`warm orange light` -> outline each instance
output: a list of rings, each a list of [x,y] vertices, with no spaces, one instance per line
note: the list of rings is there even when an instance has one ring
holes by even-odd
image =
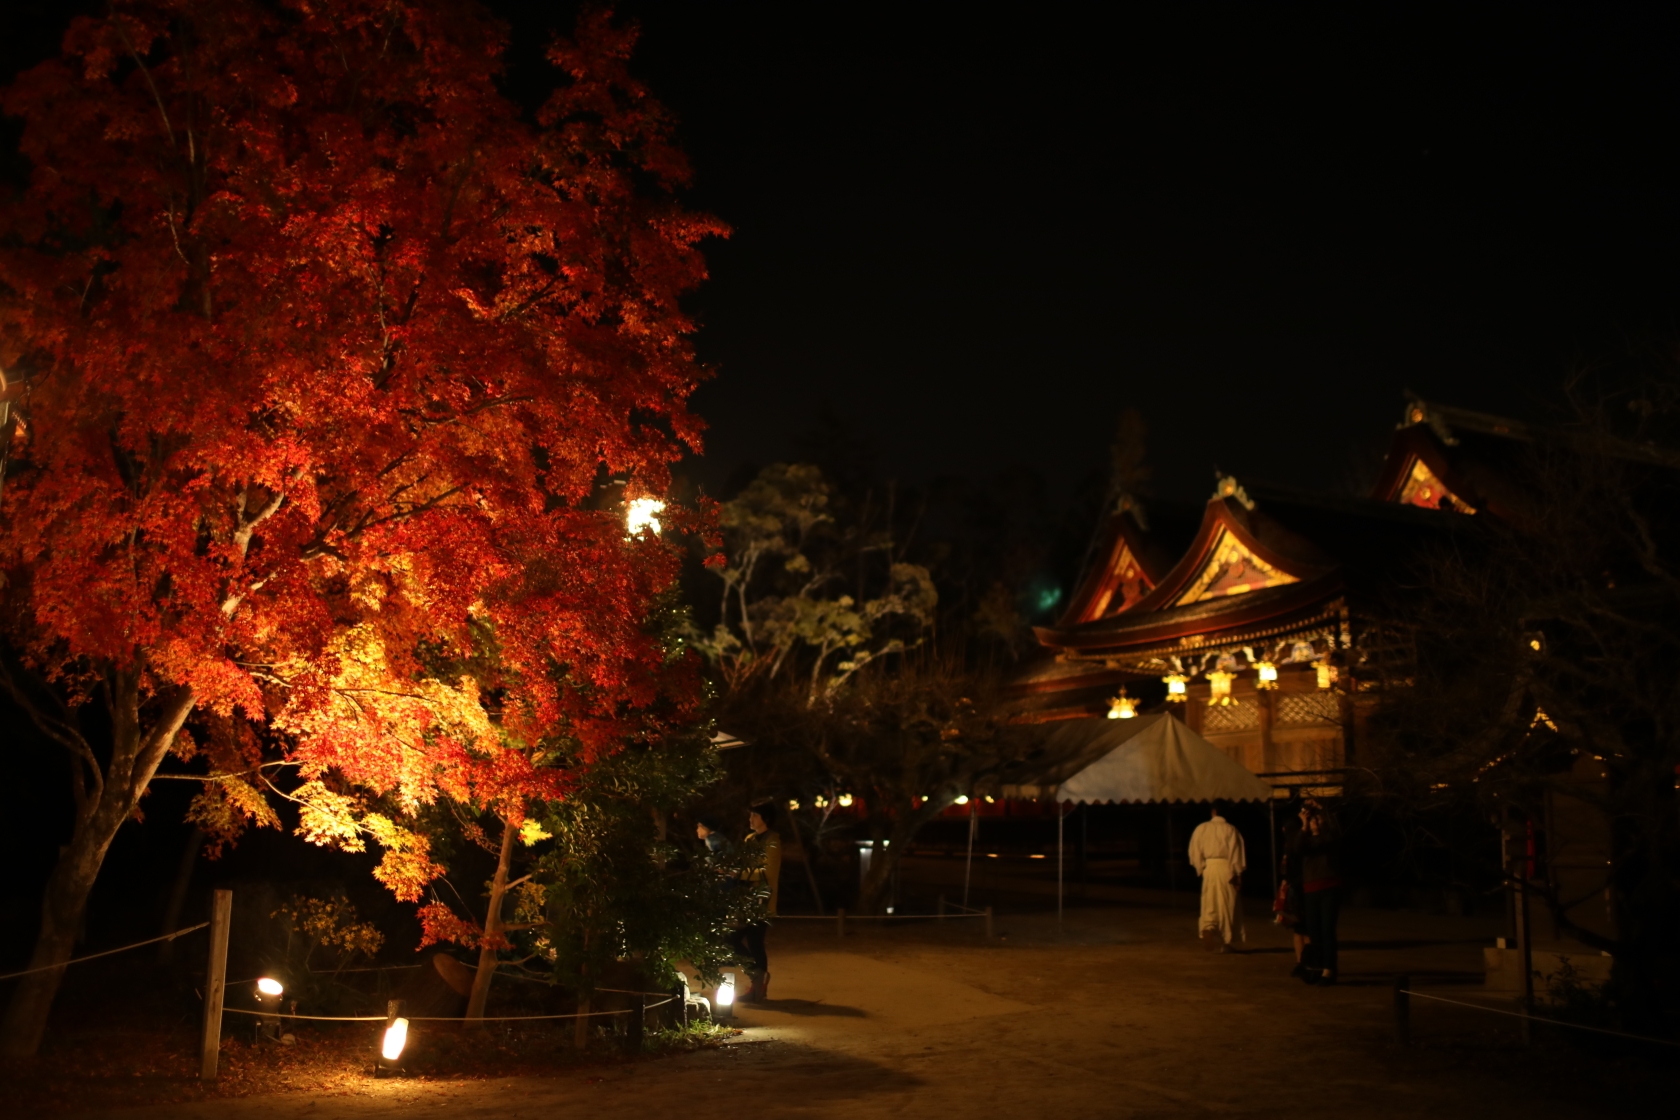
[[[1278,670],[1276,665],[1269,661],[1262,660],[1256,664],[1257,678],[1256,687],[1261,690],[1269,690],[1278,688]]]
[[[1187,694],[1186,689],[1187,679],[1184,675],[1175,673],[1161,678],[1169,689],[1167,698],[1169,702],[1181,703],[1185,701]]]
[[[400,1057],[405,1046],[409,1023],[409,1019],[400,1017],[393,1020],[384,1033],[381,1048],[381,1055],[384,1060],[394,1062]]]
[[[1313,662],[1313,666],[1316,671],[1318,688],[1322,690],[1328,690],[1336,680],[1338,675],[1337,669],[1326,659]]]
[[[1137,699],[1130,697],[1123,688],[1118,695],[1110,701],[1110,709],[1108,713],[1108,719],[1130,719],[1136,717]]]
[[[1236,675],[1222,670],[1214,670],[1206,674],[1210,688],[1209,706],[1229,706],[1232,702],[1230,694],[1231,684]]]

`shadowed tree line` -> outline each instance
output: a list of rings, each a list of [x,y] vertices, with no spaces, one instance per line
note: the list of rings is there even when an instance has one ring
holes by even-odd
[[[1367,732],[1382,804],[1419,836],[1463,836],[1466,816],[1485,821],[1482,837],[1506,828],[1525,843],[1531,824],[1541,842],[1566,843],[1559,805],[1584,812],[1609,859],[1608,882],[1548,873],[1546,859],[1514,872],[1556,928],[1615,957],[1609,997],[1629,1027],[1663,1030],[1680,998],[1680,955],[1674,933],[1680,918],[1680,424],[1680,371],[1669,361],[1640,358],[1571,380],[1554,425],[1520,450],[1499,517],[1479,515],[1454,540],[1419,557],[1415,586],[1397,589],[1380,624],[1386,656],[1364,667],[1377,704]]]

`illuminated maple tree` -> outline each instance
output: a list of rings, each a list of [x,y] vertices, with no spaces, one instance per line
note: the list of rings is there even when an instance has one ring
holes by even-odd
[[[688,172],[665,113],[626,69],[634,34],[597,12],[549,51],[559,85],[529,118],[496,90],[506,31],[474,5],[433,0],[117,0],[102,17],[74,21],[58,58],[23,74],[4,94],[4,111],[22,118],[31,182],[0,211],[0,357],[20,415],[0,506],[0,602],[10,650],[4,678],[13,698],[74,759],[75,826],[46,889],[33,967],[63,964],[106,849],[168,754],[208,753],[215,776],[194,814],[215,831],[267,820],[260,764],[277,750],[298,772],[303,832],[318,842],[382,848],[379,876],[402,898],[416,899],[439,868],[404,815],[443,796],[494,810],[513,835],[529,802],[563,793],[565,774],[543,765],[534,745],[562,733],[585,761],[612,749],[638,707],[669,691],[663,646],[643,625],[649,602],[676,578],[673,549],[590,499],[607,474],[629,479],[627,497],[663,492],[667,464],[700,436],[685,403],[699,376],[678,298],[704,277],[698,241],[723,229],[675,201]],[[14,1056],[35,1051],[62,971],[52,967],[22,981],[5,1018],[3,1049]],[[489,648],[495,673],[442,677],[427,666]]]

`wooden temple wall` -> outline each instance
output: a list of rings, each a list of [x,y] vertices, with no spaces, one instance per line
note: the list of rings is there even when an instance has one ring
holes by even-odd
[[[1314,674],[1284,672],[1275,690],[1257,691],[1251,678],[1234,681],[1229,705],[1209,706],[1207,684],[1191,685],[1182,713],[1189,727],[1255,774],[1310,773],[1339,769],[1346,764],[1345,705],[1337,693],[1317,689]]]

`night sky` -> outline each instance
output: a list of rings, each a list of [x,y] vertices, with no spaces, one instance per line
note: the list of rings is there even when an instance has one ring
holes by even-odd
[[[698,174],[691,201],[732,223],[735,237],[710,249],[714,280],[696,299],[703,353],[719,373],[695,401],[712,426],[707,456],[687,469],[716,493],[745,466],[791,456],[825,407],[874,446],[880,472],[912,482],[947,473],[980,477],[1024,463],[1061,490],[1103,461],[1119,409],[1135,405],[1149,422],[1157,488],[1169,497],[1204,498],[1216,464],[1250,478],[1334,487],[1399,418],[1403,389],[1483,410],[1532,415],[1571,365],[1675,339],[1680,228],[1676,195],[1677,19],[1664,6],[1359,4],[1310,9],[1260,5],[915,5],[685,2],[620,4],[645,30],[638,70],[677,114]],[[535,88],[539,47],[576,6],[497,0],[517,32],[511,90]],[[6,72],[53,46],[66,6],[21,0],[3,48]]]

